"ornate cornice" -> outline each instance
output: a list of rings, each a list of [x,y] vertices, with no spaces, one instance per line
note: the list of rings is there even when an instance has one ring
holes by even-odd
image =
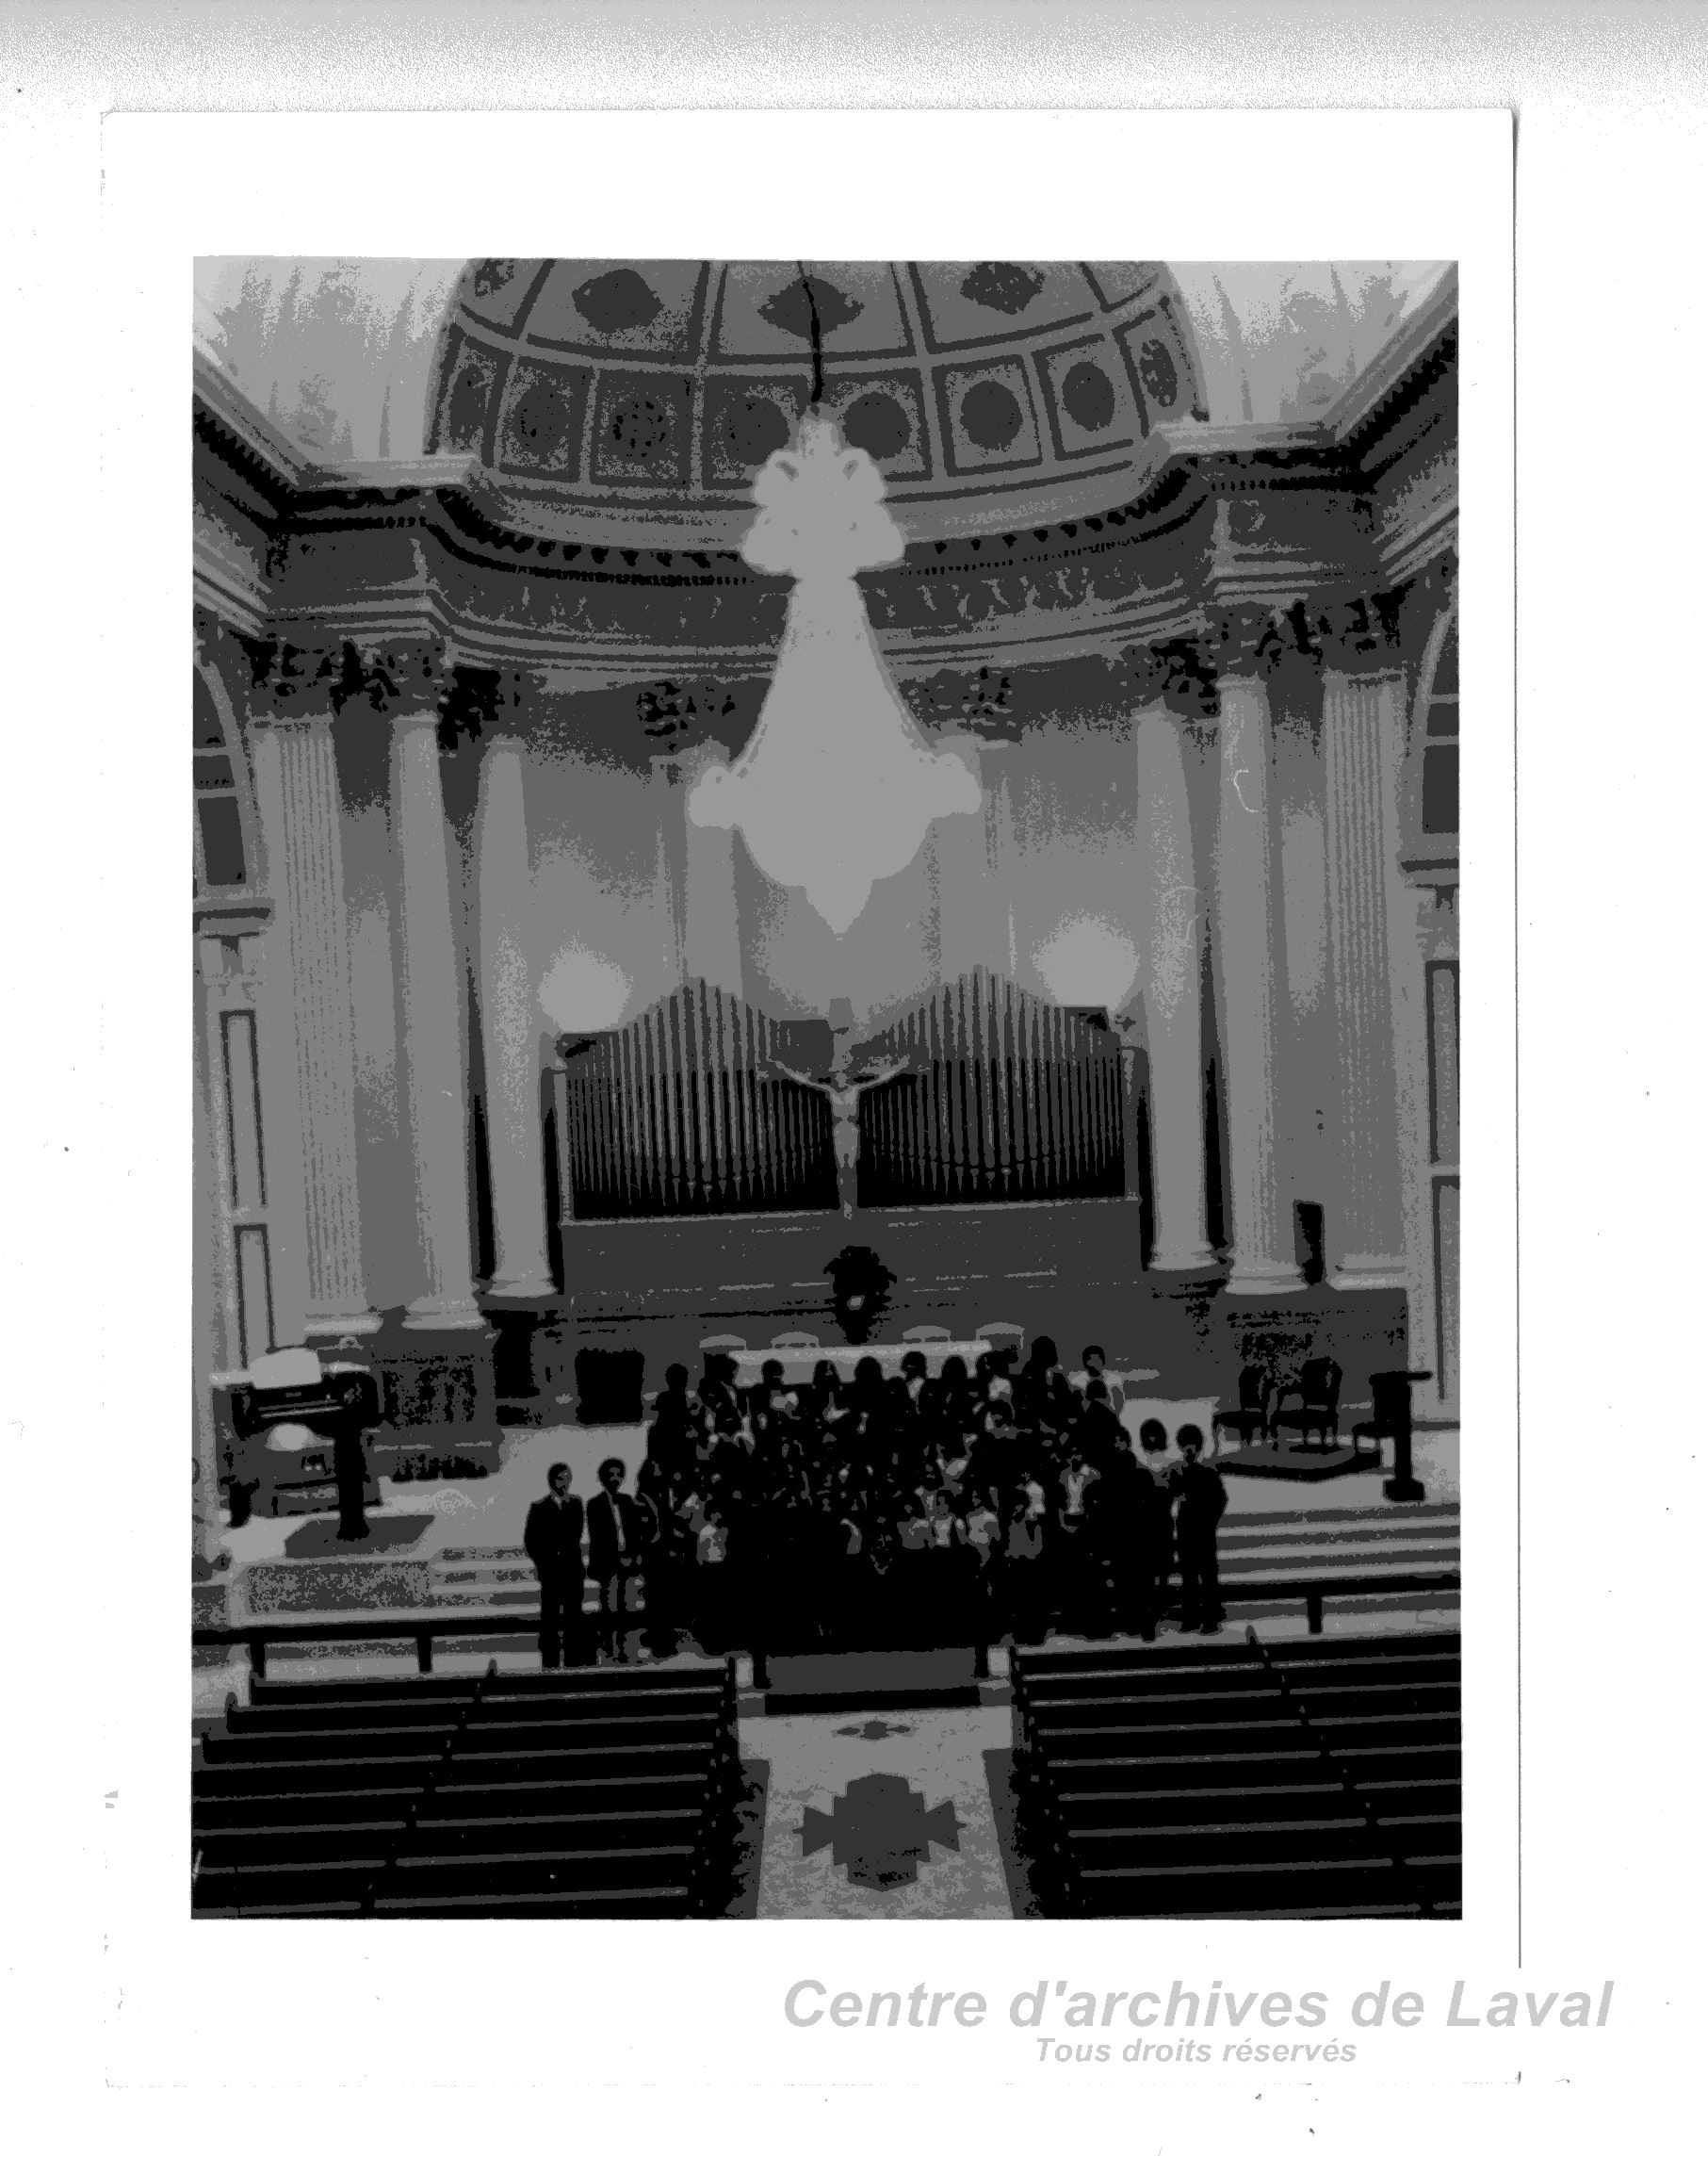
[[[1363,471],[1375,461],[1388,462],[1406,448],[1404,421],[1436,386],[1456,369],[1459,296],[1456,265],[1450,269],[1423,306],[1398,329],[1393,337],[1326,417],[1325,425],[1337,446]]]
[[[1456,538],[1456,468],[1450,383],[1456,349],[1456,286],[1452,278],[1322,424],[1215,430],[1194,422],[1156,431],[1157,459],[1139,497],[1079,514],[912,544],[901,564],[861,578],[878,643],[899,682],[919,682],[950,669],[962,678],[1201,639],[1208,624],[1244,613],[1274,622],[1406,582]],[[621,541],[582,541],[513,526],[508,495],[465,456],[371,466],[315,465],[262,417],[218,369],[198,356],[194,387],[199,462],[196,598],[235,631],[285,651],[337,654],[332,672],[310,678],[338,707],[390,694],[366,673],[347,689],[344,646],[377,655],[403,643],[437,647],[440,696],[455,667],[581,684],[656,684],[665,650],[671,680],[740,681],[770,674],[787,613],[788,580],[756,575],[731,547],[640,544],[632,520]],[[284,710],[305,687],[283,663],[275,686]]]

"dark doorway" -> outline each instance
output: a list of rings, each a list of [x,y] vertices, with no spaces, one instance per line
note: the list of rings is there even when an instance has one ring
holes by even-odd
[[[1313,1202],[1302,1201],[1294,1204],[1293,1226],[1295,1260],[1306,1283],[1313,1286],[1323,1282],[1326,1270],[1324,1252],[1325,1215],[1323,1206]]]
[[[1224,1188],[1221,1107],[1218,1066],[1214,1058],[1210,1060],[1205,1070],[1204,1128],[1206,1221],[1207,1236],[1212,1249],[1224,1250],[1228,1245],[1227,1212]]]

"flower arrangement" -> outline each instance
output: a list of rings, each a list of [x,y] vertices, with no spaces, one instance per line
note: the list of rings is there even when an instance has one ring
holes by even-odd
[[[897,1278],[871,1249],[864,1246],[847,1245],[823,1268],[832,1281],[834,1314],[851,1346],[868,1341],[889,1303],[889,1292]]]

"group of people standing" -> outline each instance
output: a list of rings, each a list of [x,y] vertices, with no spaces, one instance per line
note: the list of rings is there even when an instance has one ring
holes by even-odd
[[[643,1636],[655,1656],[673,1652],[686,1636],[708,1653],[973,1644],[980,1657],[998,1639],[1040,1642],[1050,1628],[1090,1637],[1131,1631],[1149,1640],[1176,1603],[1182,1628],[1214,1632],[1222,1621],[1214,1544],[1226,1493],[1195,1426],[1181,1428],[1172,1456],[1161,1423],[1143,1423],[1134,1447],[1094,1346],[1071,1377],[1043,1336],[1018,1369],[1008,1352],[949,1358],[934,1379],[922,1352],[911,1352],[892,1379],[869,1356],[845,1382],[826,1358],[804,1387],[785,1384],[781,1361],[767,1362],[756,1386],[739,1387],[733,1359],[712,1353],[693,1392],[686,1366],[671,1365],[653,1414],[633,1497],[624,1493],[625,1463],[608,1459],[584,1511],[562,1463],[548,1471],[549,1494],[531,1508],[524,1541],[542,1580],[541,1658],[547,1668],[598,1652],[622,1660]],[[596,1641],[586,1638],[580,1611],[588,1575],[599,1584]]]

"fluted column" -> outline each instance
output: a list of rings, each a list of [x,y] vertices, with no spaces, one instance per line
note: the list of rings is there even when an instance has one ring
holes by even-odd
[[[984,809],[978,816],[948,816],[931,825],[929,840],[935,874],[937,940],[941,978],[948,982],[980,965],[1006,970],[1006,915],[999,912],[1001,897],[991,873],[988,793]],[[984,786],[984,753],[988,746],[972,736],[941,740],[938,749],[960,757],[982,790]]]
[[[484,1323],[473,1300],[467,1163],[466,1084],[459,965],[452,919],[435,710],[430,707],[401,713],[394,719],[393,776],[394,825],[401,866],[402,913],[403,1037],[415,1177],[417,1218],[429,1288],[410,1304],[405,1324],[425,1329],[478,1327]]]
[[[376,1331],[380,1318],[368,1306],[364,1285],[357,1163],[353,1028],[338,785],[330,715],[277,717],[256,727],[256,793],[286,977],[280,1004],[287,1014],[295,1053],[295,1117],[303,1164],[302,1224],[306,1278],[304,1333],[334,1336]]]
[[[1206,1226],[1201,989],[1202,933],[1205,905],[1196,865],[1179,723],[1160,704],[1137,714],[1134,723],[1140,843],[1145,855],[1138,916],[1148,1050],[1154,1221],[1152,1269],[1189,1270],[1213,1264]]]
[[[1276,1138],[1275,1087],[1277,1037],[1272,938],[1274,891],[1269,803],[1270,722],[1267,687],[1260,677],[1228,674],[1219,682],[1219,790],[1216,877],[1217,951],[1222,1007],[1232,1235],[1228,1292],[1270,1296],[1304,1286],[1294,1259],[1291,1218],[1283,1205]]]
[[[708,764],[724,760],[720,752],[700,747],[683,757],[679,798],[674,799],[672,814],[683,818],[685,847],[684,963],[688,978],[699,978],[739,999],[743,993],[743,972],[735,874],[734,829],[697,825],[686,818],[686,804]]]
[[[1324,744],[1326,800],[1329,948],[1333,988],[1338,1090],[1338,1205],[1328,1224],[1330,1279],[1343,1288],[1401,1287],[1406,1277],[1396,1114],[1393,996],[1388,917],[1387,795],[1392,780],[1401,684],[1394,675],[1350,676],[1330,671],[1324,676]]]
[[[537,1020],[528,934],[533,893],[529,859],[520,745],[513,738],[498,736],[487,742],[482,759],[478,848],[481,1011],[495,1256],[491,1296],[527,1300],[549,1299],[554,1294],[545,1245],[545,1188]]]

